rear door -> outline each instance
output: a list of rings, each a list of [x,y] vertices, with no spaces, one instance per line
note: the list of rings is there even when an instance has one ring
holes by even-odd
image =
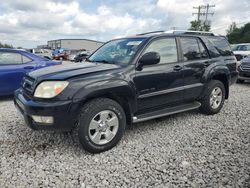
[[[31,59],[25,56],[18,53],[8,52],[0,52],[0,95],[9,95],[13,94],[14,90],[18,89],[20,86],[21,81],[24,75],[34,69],[35,69],[36,65]]]
[[[136,71],[136,75],[134,79],[134,82],[136,86],[138,97],[138,110],[144,110],[155,107],[165,105],[174,105],[183,101],[183,83],[182,70],[183,62],[179,62],[176,40],[174,37],[164,37],[155,39],[148,45],[142,55],[148,52],[158,52],[160,55],[160,62],[159,64],[144,66],[141,71]]]
[[[196,37],[180,37],[179,39],[182,53],[182,57],[183,63],[184,64],[182,72],[183,72],[184,86],[184,97],[185,101],[192,101],[196,99],[200,96],[201,93],[203,88],[202,77],[204,73],[205,69],[211,62],[207,51],[204,46],[204,45],[200,39]]]

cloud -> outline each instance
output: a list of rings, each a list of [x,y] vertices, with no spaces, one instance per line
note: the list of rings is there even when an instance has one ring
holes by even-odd
[[[120,36],[132,35],[137,33],[158,30],[167,30],[173,27],[180,29],[188,29],[191,20],[196,19],[192,14],[194,11],[193,6],[209,3],[217,6],[210,10],[215,12],[214,16],[208,18],[212,19],[212,30],[218,33],[225,34],[225,30],[232,21],[239,23],[244,23],[250,19],[250,5],[249,0],[242,0],[239,4],[232,0],[193,0],[193,2],[181,0],[135,0],[120,1],[110,0],[104,1],[82,0],[45,0],[41,3],[37,3],[32,0],[9,0],[1,2],[0,7],[0,41],[9,43],[18,46],[30,47],[41,44],[46,44],[47,40],[62,38],[88,38],[96,40],[106,41],[115,37]]]

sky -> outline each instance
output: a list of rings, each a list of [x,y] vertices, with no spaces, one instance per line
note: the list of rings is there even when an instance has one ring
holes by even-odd
[[[235,0],[194,0],[190,1],[186,0],[110,0],[45,0],[41,1],[29,0],[0,0],[0,42],[14,45],[16,47],[32,48],[42,44],[47,44],[47,41],[62,38],[83,38],[101,41],[105,42],[111,39],[146,32],[160,30],[169,30],[174,27],[177,29],[188,29],[192,20],[196,19],[196,15],[191,14],[198,11],[192,8],[200,5],[215,4],[215,8],[210,8],[209,12],[214,12],[214,15],[208,17],[212,22],[212,31],[216,33],[225,35],[226,30],[231,23],[235,22],[239,27],[250,21],[250,0],[242,0],[236,3]]]

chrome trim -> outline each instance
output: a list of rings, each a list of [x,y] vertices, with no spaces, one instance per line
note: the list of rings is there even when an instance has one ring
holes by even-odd
[[[187,89],[195,88],[196,87],[200,87],[204,85],[201,83],[195,83],[197,84],[193,84],[179,87],[168,89],[154,92],[140,95],[138,98],[141,99],[154,96],[165,94],[171,93]]]

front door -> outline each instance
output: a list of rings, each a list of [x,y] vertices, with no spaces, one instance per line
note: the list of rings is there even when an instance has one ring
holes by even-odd
[[[178,58],[176,39],[173,37],[166,37],[164,38],[159,38],[155,39],[149,43],[142,55],[148,52],[158,52],[160,55],[160,61],[158,64],[152,65],[143,66],[141,71],[136,70],[136,75],[134,81],[137,90],[138,104],[138,110],[146,110],[155,107],[163,106],[168,105],[174,105],[180,103],[183,99],[183,83],[182,72],[183,62],[180,62]]]

